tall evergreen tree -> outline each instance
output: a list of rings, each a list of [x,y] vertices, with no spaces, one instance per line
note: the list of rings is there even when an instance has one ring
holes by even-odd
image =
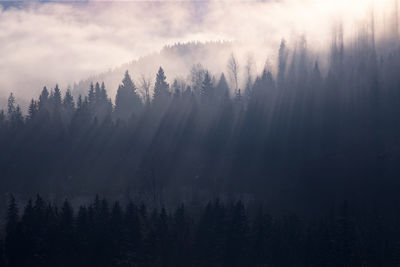
[[[53,99],[52,99],[54,106],[55,110],[60,110],[62,102],[62,98],[60,89],[59,88],[58,83],[55,87],[53,94]]]
[[[67,90],[64,97],[63,102],[63,106],[66,112],[71,116],[75,109],[75,105],[73,97],[71,92],[70,89],[67,89]]]
[[[17,130],[16,129],[23,125],[23,121],[24,119],[19,105],[16,106],[15,102],[15,98],[13,94],[14,93],[11,93],[8,99],[8,103],[7,105],[8,109],[7,111],[7,115],[10,125],[11,129]]]
[[[6,232],[9,234],[13,233],[16,230],[18,222],[19,222],[19,213],[17,204],[15,199],[13,195],[11,195],[9,201],[7,213]]]
[[[279,51],[278,68],[278,86],[281,87],[282,87],[284,82],[286,69],[288,55],[287,44],[286,46],[286,41],[283,39],[281,42]]]
[[[13,267],[17,267],[20,262],[19,258],[20,256],[20,252],[19,250],[21,246],[20,242],[23,242],[20,224],[19,220],[19,216],[18,207],[15,198],[11,195],[8,206],[7,215],[6,228],[5,251],[5,255],[8,266]]]
[[[163,69],[160,67],[156,76],[156,80],[154,88],[153,101],[156,106],[165,106],[167,103],[169,96],[169,85],[166,81],[166,77]]]
[[[219,81],[216,88],[215,100],[218,102],[223,102],[227,99],[229,99],[229,87],[224,74],[223,72],[220,77]]]
[[[115,101],[115,109],[116,117],[120,119],[126,120],[130,118],[133,114],[138,117],[142,109],[142,102],[139,96],[136,92],[136,87],[131,78],[127,70],[121,84],[119,86]]]
[[[37,102],[33,99],[32,99],[29,106],[28,111],[28,119],[30,120],[34,119],[34,118],[36,115],[38,111],[38,106]]]
[[[44,109],[48,102],[49,94],[48,89],[47,91],[46,85],[42,90],[41,95],[40,93],[38,105],[40,111]]]
[[[88,94],[88,102],[90,106],[90,107],[92,110],[95,105],[95,100],[96,96],[95,95],[95,91],[94,87],[93,82],[91,82]]]
[[[8,107],[7,112],[8,118],[11,119],[14,115],[16,111],[15,101],[15,97],[14,97],[13,93],[10,93],[8,100],[7,109]]]
[[[214,91],[213,86],[209,72],[207,71],[205,74],[201,89],[201,95],[202,101],[211,101],[214,95],[213,96]]]
[[[172,86],[173,92],[173,97],[176,98],[180,98],[181,94],[181,90],[177,80],[175,79]]]

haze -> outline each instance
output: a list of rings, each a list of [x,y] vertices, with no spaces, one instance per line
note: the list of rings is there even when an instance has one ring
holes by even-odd
[[[323,52],[331,37],[332,29],[340,23],[345,24],[345,36],[354,35],[356,27],[371,16],[372,10],[381,36],[390,26],[380,17],[394,11],[395,4],[393,0],[370,1],[357,0],[347,1],[288,0],[279,2],[273,1],[233,1],[177,2],[165,1],[153,2],[149,1],[137,2],[28,2],[0,2],[0,99],[5,99],[12,90],[21,102],[37,95],[44,85],[52,87],[58,82],[63,90],[73,83],[159,50],[165,45],[170,45],[178,42],[199,41],[235,41],[236,47],[233,52],[239,55],[246,55],[250,51],[256,54],[258,71],[269,58],[273,63],[280,40],[284,38],[293,42],[300,35],[304,35],[314,46],[316,55]],[[225,63],[226,59],[216,56],[213,60]],[[167,75],[172,79],[174,75],[166,70]]]

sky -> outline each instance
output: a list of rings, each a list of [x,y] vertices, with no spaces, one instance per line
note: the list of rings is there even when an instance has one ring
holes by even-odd
[[[68,1],[48,2],[29,1],[19,2],[0,2],[0,99],[5,99],[11,91],[19,98],[27,99],[37,96],[44,84],[51,88],[57,83],[64,89],[75,82],[116,67],[150,53],[159,51],[165,45],[170,45],[178,42],[199,41],[235,41],[261,57],[273,57],[273,53],[278,49],[281,39],[294,40],[303,34],[316,51],[323,51],[329,42],[332,30],[339,22],[344,24],[347,36],[353,34],[358,25],[367,19],[374,8],[374,16],[381,19],[381,24],[385,26],[385,16],[393,10],[395,0],[293,0],[271,1],[212,1],[96,1],[72,2]]]

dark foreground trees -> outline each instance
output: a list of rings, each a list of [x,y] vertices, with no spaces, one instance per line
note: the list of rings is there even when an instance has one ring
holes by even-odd
[[[212,201],[204,206],[180,206],[169,210],[161,206],[150,208],[143,204],[128,201],[125,206],[117,202],[112,203],[98,197],[89,204],[78,207],[76,213],[67,199],[59,206],[54,205],[38,196],[34,201],[28,201],[22,213],[18,213],[18,205],[12,197],[9,202],[5,239],[0,244],[0,261],[6,266],[194,266],[398,266],[400,262],[398,247],[400,236],[397,225],[400,214],[391,217],[381,216],[379,212],[368,211],[364,213],[356,212],[346,203],[329,211],[322,215],[304,219],[292,214],[271,216],[263,209],[254,203],[245,205],[241,201],[225,203],[218,200]]]

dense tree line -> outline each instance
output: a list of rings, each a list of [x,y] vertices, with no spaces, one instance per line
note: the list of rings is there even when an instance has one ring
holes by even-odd
[[[2,192],[12,192],[22,197],[40,193],[46,196],[71,197],[100,193],[109,196],[123,195],[139,197],[155,202],[164,201],[172,202],[203,201],[216,197],[228,198],[235,195],[265,200],[270,209],[291,208],[303,211],[322,208],[349,198],[355,205],[369,204],[387,209],[400,204],[399,190],[400,130],[400,77],[398,73],[400,62],[400,50],[398,45],[378,44],[369,33],[356,39],[353,45],[345,46],[340,34],[333,39],[329,63],[322,70],[303,38],[291,50],[283,40],[278,53],[276,72],[267,66],[259,75],[249,70],[242,87],[237,73],[243,68],[233,55],[229,61],[227,75],[211,73],[197,64],[191,69],[191,81],[176,80],[169,85],[164,69],[160,68],[153,85],[144,79],[135,83],[127,71],[112,102],[103,83],[91,83],[86,96],[73,97],[69,89],[63,94],[58,86],[51,90],[44,87],[38,99],[31,100],[27,116],[23,115],[11,93],[6,110],[0,113],[0,187]]]
[[[181,205],[171,210],[161,207],[150,209],[144,204],[129,201],[125,206],[117,202],[111,203],[98,197],[88,205],[80,206],[75,213],[67,199],[59,207],[38,197],[34,200],[29,200],[25,206],[23,212],[19,212],[15,199],[11,197],[8,207],[5,237],[0,246],[1,250],[0,259],[3,266],[208,266],[399,266],[399,247],[400,233],[398,229],[399,214],[390,220],[373,211],[358,216],[346,202],[323,215],[310,220],[305,220],[295,215],[272,216],[261,207],[253,204],[245,206],[241,201],[225,203],[218,200],[212,201],[204,206],[189,206]]]

